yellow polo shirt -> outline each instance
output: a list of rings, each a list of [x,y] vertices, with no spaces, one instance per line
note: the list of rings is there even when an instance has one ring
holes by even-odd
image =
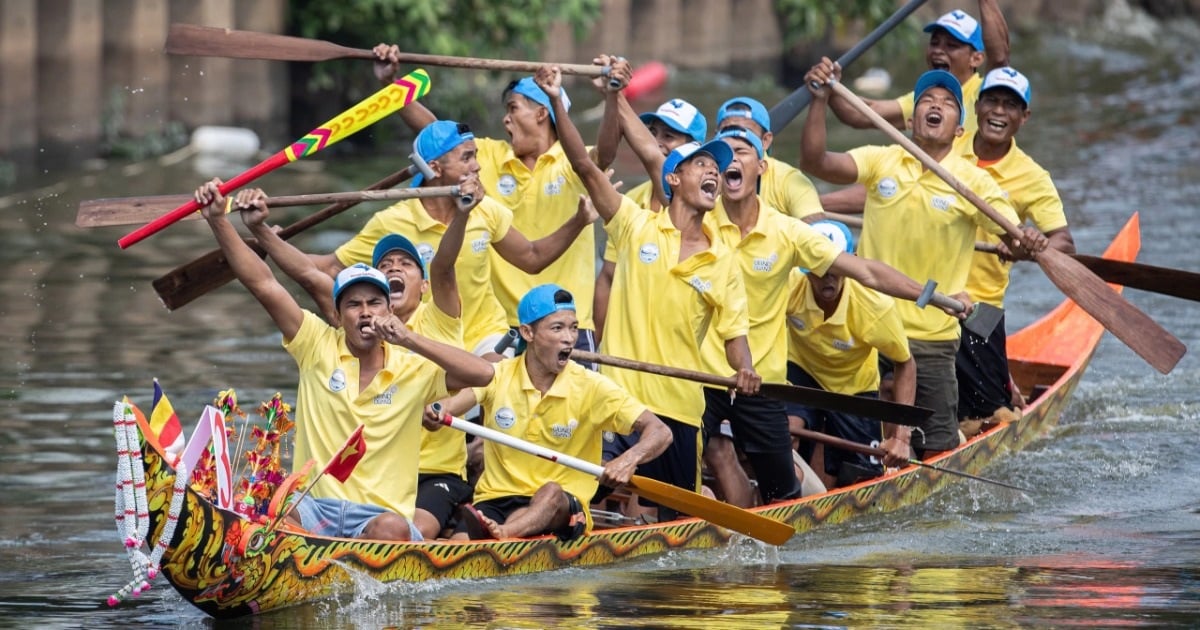
[[[421,430],[421,439],[419,472],[423,474],[457,474],[465,480],[466,476],[467,455],[465,435],[458,431],[437,431]],[[457,347],[463,347],[463,320],[449,316],[433,302],[419,304],[407,324],[413,331],[427,338]]]
[[[1014,208],[1022,223],[1030,221],[1043,233],[1064,228],[1067,224],[1062,201],[1049,173],[1020,148],[1014,139],[1009,152],[997,162],[983,167],[999,185]],[[1003,262],[995,254],[974,252],[966,288],[973,300],[1003,307],[1003,300],[1009,281],[1010,263]],[[964,135],[963,158],[974,164],[979,162],[973,148],[974,133]],[[977,240],[992,243],[1000,243],[999,237],[978,230]]]
[[[759,194],[766,204],[789,216],[799,219],[823,212],[818,192],[808,177],[798,169],[773,157],[767,156],[767,169],[760,177],[761,186]]]
[[[283,345],[299,367],[293,465],[296,471],[309,459],[315,459],[321,467],[327,464],[359,424],[365,424],[366,453],[344,485],[326,474],[317,482],[312,494],[318,497],[330,497],[385,507],[411,519],[414,515],[418,468],[418,446],[423,406],[447,395],[444,370],[420,356],[384,343],[385,359],[384,366],[364,391],[359,392],[359,362],[346,347],[344,330],[331,327],[311,312],[305,311],[301,327],[293,339],[284,341]]]
[[[601,346],[606,354],[664,365],[695,370],[701,365],[700,344],[707,334],[723,341],[747,334],[749,330],[745,288],[734,256],[706,222],[704,228],[712,245],[680,262],[681,235],[666,211],[656,213],[639,207],[627,197],[605,228],[617,251],[617,262],[609,303],[609,313]],[[658,414],[699,428],[704,406],[701,386],[690,381],[601,365],[600,370]]]
[[[719,204],[705,219],[712,222],[724,246],[734,251],[744,281],[749,317],[748,341],[755,368],[765,382],[786,382],[786,349],[785,311],[790,271],[798,266],[825,273],[841,252],[832,242],[801,221],[783,214],[768,205],[760,198],[758,220],[749,233],[743,238],[739,227],[730,220],[723,206]],[[732,374],[732,369],[726,359],[724,342],[709,334],[702,344],[703,370],[722,375]]]
[[[492,245],[503,238],[512,226],[512,212],[495,200],[486,197],[471,211],[465,228],[464,241],[455,264],[455,268],[462,312],[462,341],[454,345],[473,349],[487,336],[506,332],[508,328],[506,315],[493,290],[491,257]],[[345,267],[360,262],[371,265],[375,243],[392,232],[401,234],[413,242],[427,268],[432,261],[448,226],[433,218],[418,199],[402,201],[376,213],[358,234],[334,251],[338,259]],[[427,291],[422,300],[429,303],[432,293]]]
[[[788,330],[788,360],[798,365],[828,391],[851,395],[879,390],[878,352],[895,362],[906,361],[912,357],[902,321],[893,298],[868,288],[849,278],[844,279],[841,299],[830,318],[826,319],[822,308],[817,304],[806,274],[794,268],[790,275],[790,290],[787,308]]]
[[[496,363],[494,378],[487,386],[473,390],[480,405],[485,411],[482,416],[485,427],[597,464],[601,462],[604,430],[628,435],[646,407],[606,377],[570,361],[543,396],[531,383],[523,355]],[[481,501],[509,496],[531,496],[547,482],[556,482],[573,495],[586,507],[598,486],[597,478],[553,462],[489,440],[484,442],[485,468],[476,486],[474,500]]]
[[[918,282],[937,281],[937,290],[949,296],[964,289],[973,253],[977,227],[999,235],[1003,230],[899,145],[858,147],[849,152],[858,168],[857,182],[866,185],[867,192],[859,250],[861,256],[885,262]],[[920,309],[913,302],[899,301],[898,306],[909,338],[926,341],[956,340],[960,333],[959,321],[935,307]],[[1015,212],[994,180],[985,172],[952,152],[941,161],[941,166],[1013,223],[1019,222]]]
[[[963,126],[965,132],[977,131],[978,125],[975,109],[983,79],[978,73],[974,73],[970,79],[962,86],[963,106],[966,114]],[[912,119],[915,107],[914,93],[910,92],[896,99],[900,107],[905,124],[908,129],[912,128],[908,121]]]
[[[588,192],[571,166],[558,142],[538,158],[533,171],[517,158],[508,142],[492,139],[476,138],[481,181],[490,196],[511,210],[513,214],[513,226],[531,240],[537,240],[552,233],[576,214],[580,195]],[[564,254],[538,274],[530,276],[492,252],[492,267],[495,294],[506,312],[510,326],[518,326],[516,314],[518,302],[532,287],[553,282],[569,291],[574,297],[580,329],[594,330],[592,314],[596,271],[595,230],[584,229]]]

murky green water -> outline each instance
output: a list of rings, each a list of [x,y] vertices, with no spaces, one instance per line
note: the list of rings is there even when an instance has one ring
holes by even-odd
[[[1055,434],[989,469],[986,474],[1035,488],[1027,497],[962,483],[924,505],[798,538],[778,552],[749,544],[714,552],[680,553],[606,569],[572,570],[516,579],[362,588],[355,597],[286,610],[241,624],[256,627],[712,627],[981,627],[1107,625],[1194,626],[1200,618],[1200,466],[1200,307],[1193,303],[1130,290],[1129,299],[1194,348],[1170,375],[1160,376],[1117,341],[1107,336]],[[149,280],[213,247],[204,224],[179,225],[125,252],[115,247],[123,228],[83,230],[72,225],[80,199],[187,192],[201,179],[186,163],[128,174],[118,164],[90,175],[47,173],[55,189],[0,201],[0,485],[0,625],[16,627],[201,627],[213,625],[162,582],[132,605],[109,611],[102,601],[128,579],[128,565],[113,527],[111,402],[123,394],[148,402],[152,377],[159,377],[188,424],[218,390],[233,384],[247,402],[294,391],[295,374],[267,317],[239,286],[226,287],[175,313],[162,309]],[[1134,210],[1142,212],[1143,263],[1200,271],[1196,223],[1200,192],[1200,64],[1192,44],[1132,52],[1056,38],[1024,43],[1015,59],[1035,82],[1035,114],[1019,142],[1055,175],[1081,253],[1098,253]],[[394,160],[341,161],[314,175],[291,167],[261,180],[268,192],[299,193],[360,187],[399,167]],[[1035,266],[1016,269],[1008,322],[1012,330],[1031,321],[1062,298]],[[714,77],[683,76],[669,92],[692,98],[710,112],[737,87]],[[877,133],[838,131],[832,141],[844,146],[883,141]],[[794,159],[797,124],[777,139],[777,157]],[[307,249],[329,249],[345,236],[328,233],[299,242]],[[619,164],[626,181],[634,184],[637,167],[627,154]],[[757,94],[770,105],[784,94],[778,88]],[[353,225],[367,216],[364,209],[342,224]]]

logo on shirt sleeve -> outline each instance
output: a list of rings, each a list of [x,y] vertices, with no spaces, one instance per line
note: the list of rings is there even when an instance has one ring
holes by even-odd
[[[514,411],[508,407],[502,407],[495,412],[494,417],[494,421],[499,428],[506,430],[510,429],[514,426],[516,419]]]
[[[347,385],[345,372],[340,368],[336,368],[332,374],[328,382],[328,388],[335,393],[343,391]]]
[[[501,196],[509,196],[513,194],[517,187],[517,182],[515,177],[510,174],[504,174],[499,179],[497,183],[497,190]]]

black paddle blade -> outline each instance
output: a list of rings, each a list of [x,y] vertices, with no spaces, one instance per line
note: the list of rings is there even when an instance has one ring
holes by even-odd
[[[761,395],[785,401],[872,418],[876,418],[888,422],[910,426],[924,426],[926,420],[935,412],[931,409],[901,404],[883,400],[834,393],[821,389],[777,383],[762,383],[760,391]]]

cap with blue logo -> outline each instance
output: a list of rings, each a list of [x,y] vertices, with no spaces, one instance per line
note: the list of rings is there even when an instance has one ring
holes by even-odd
[[[697,142],[689,142],[674,149],[667,157],[663,165],[661,176],[664,193],[669,201],[673,195],[671,188],[667,181],[667,175],[675,172],[680,165],[700,153],[705,153],[713,157],[717,163],[719,171],[724,172],[733,158],[732,150],[723,140],[715,139],[703,145]]]
[[[381,290],[390,302],[390,289],[389,284],[384,274],[378,270],[363,263],[357,263],[344,269],[337,274],[334,282],[333,295],[335,306],[339,304],[342,293],[351,286],[361,283],[369,283]]]
[[[653,121],[657,120],[676,132],[686,135],[696,142],[703,142],[707,133],[707,123],[706,119],[695,106],[682,99],[673,99],[664,103],[654,112],[643,113],[639,117],[642,122],[648,125]]]
[[[833,242],[836,248],[848,254],[855,254],[855,240],[853,234],[847,225],[839,221],[831,220],[821,220],[815,222],[810,225],[812,229]],[[802,273],[810,273],[809,269],[801,268]]]
[[[935,87],[942,87],[951,92],[957,102],[960,115],[958,125],[963,126],[966,113],[964,109],[962,92],[960,83],[954,75],[944,70],[931,70],[922,74],[918,79],[914,91],[914,103],[918,102],[923,94],[928,90]]]
[[[463,143],[475,137],[467,125],[453,121],[443,120],[438,120],[424,127],[417,136],[413,144],[414,150],[419,157],[426,162],[431,162],[445,155]],[[424,175],[418,172],[413,178],[411,187],[418,187],[424,182]]]
[[[384,257],[392,251],[400,251],[413,259],[421,269],[422,278],[428,278],[427,271],[423,260],[418,250],[411,240],[400,234],[392,233],[379,240],[373,251],[372,266],[377,268]]]
[[[508,90],[514,93],[519,94],[536,102],[547,109],[552,123],[556,124],[556,117],[549,96],[536,83],[532,77],[525,77],[514,83]],[[566,111],[570,110],[571,102],[564,87],[560,89],[563,106]]]
[[[543,284],[530,289],[521,299],[518,304],[518,320],[521,325],[530,325],[553,313],[563,310],[576,310],[572,295],[560,286],[555,284]]]
[[[971,46],[977,51],[984,51],[984,45],[981,25],[970,15],[960,10],[953,10],[941,16],[924,27],[924,32],[931,32],[939,28],[944,29],[956,39]]]
[[[718,110],[716,123],[719,128],[724,121],[730,118],[739,117],[748,118],[762,128],[765,133],[771,130],[770,114],[764,105],[758,100],[748,97],[735,97],[725,102]]]
[[[992,70],[986,75],[980,89],[980,94],[990,89],[997,88],[1005,88],[1013,92],[1022,99],[1026,107],[1030,105],[1032,96],[1030,82],[1023,74],[1011,67],[1001,67]]]

